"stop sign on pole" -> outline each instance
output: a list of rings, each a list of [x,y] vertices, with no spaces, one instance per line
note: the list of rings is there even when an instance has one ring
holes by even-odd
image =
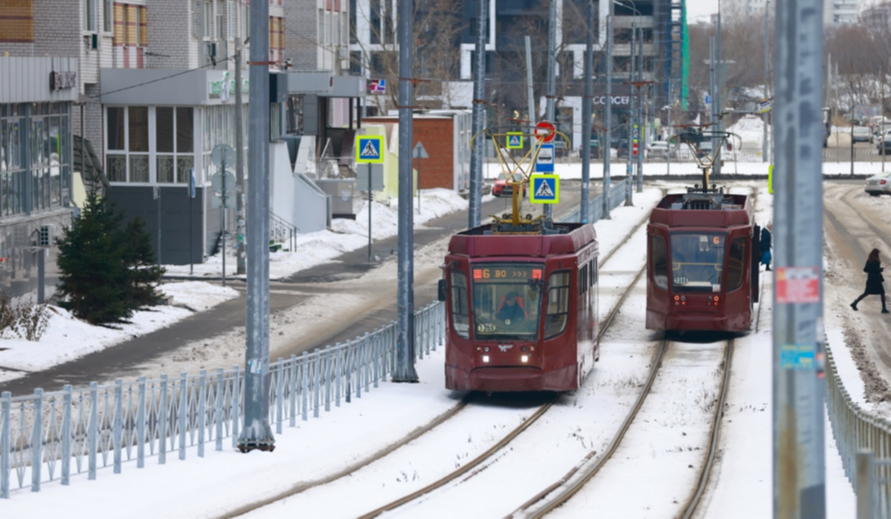
[[[546,121],[541,121],[536,125],[535,134],[537,139],[541,140],[545,143],[552,142],[556,134],[556,130],[555,125],[551,123]]]

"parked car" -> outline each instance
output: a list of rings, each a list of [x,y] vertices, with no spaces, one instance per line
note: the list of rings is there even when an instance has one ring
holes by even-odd
[[[879,154],[888,153],[886,152],[891,151],[891,126],[889,126],[884,133],[877,136],[875,140],[876,147]]]
[[[865,126],[854,126],[852,134],[853,142],[869,142],[871,138],[871,133],[869,128]]]
[[[512,196],[513,192],[513,187],[507,183],[508,175],[506,172],[501,172],[496,179],[492,189],[492,194],[497,197],[506,196]],[[523,174],[515,171],[512,175],[512,182],[523,182],[524,178]],[[520,187],[521,191],[521,197],[525,197],[526,193],[526,185],[524,184]]]
[[[646,148],[645,157],[650,158],[668,158],[670,153],[670,158],[676,158],[678,150],[676,145],[672,144],[671,145],[666,141],[653,141],[655,142],[648,143]]]
[[[891,194],[891,172],[886,173],[881,173],[867,179],[865,183],[865,191],[872,196],[878,196],[882,194]]]

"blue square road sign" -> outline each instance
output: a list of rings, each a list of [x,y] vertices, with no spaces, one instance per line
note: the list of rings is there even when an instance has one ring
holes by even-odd
[[[555,204],[559,203],[559,176],[547,174],[530,175],[531,189],[529,199],[530,203],[537,204]]]
[[[355,143],[356,155],[356,163],[384,163],[383,150],[383,136],[363,135],[357,135]]]

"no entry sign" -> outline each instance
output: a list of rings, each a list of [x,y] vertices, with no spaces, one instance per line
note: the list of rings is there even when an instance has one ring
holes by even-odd
[[[546,143],[553,141],[556,134],[556,130],[555,126],[551,123],[546,121],[542,121],[537,123],[535,131],[536,138]]]

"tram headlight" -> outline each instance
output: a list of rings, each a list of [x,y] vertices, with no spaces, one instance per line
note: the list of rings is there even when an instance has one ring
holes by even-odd
[[[482,357],[482,361],[485,363],[488,363],[490,359],[491,358],[487,355],[483,355]]]
[[[523,363],[527,363],[529,358],[528,355],[522,355],[521,358],[521,362]]]
[[[484,347],[483,350],[485,352],[489,352],[489,347]]]

